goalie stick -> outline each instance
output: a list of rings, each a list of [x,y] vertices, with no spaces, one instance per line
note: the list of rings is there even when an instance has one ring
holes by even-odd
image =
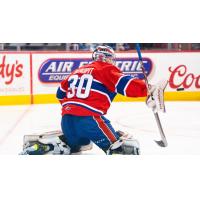
[[[163,130],[160,119],[158,113],[159,112],[154,112],[154,116],[156,120],[156,121],[159,131],[161,138],[161,140],[160,141],[156,141],[155,139],[155,141],[158,145],[162,147],[166,147],[168,144]],[[136,50],[138,54],[139,60],[138,64],[139,63],[140,63],[141,69],[144,76],[144,78],[149,94],[153,100],[153,97],[150,91],[150,87],[147,76],[145,72],[145,69],[142,61],[142,57],[140,47],[140,46],[137,42],[136,46]]]

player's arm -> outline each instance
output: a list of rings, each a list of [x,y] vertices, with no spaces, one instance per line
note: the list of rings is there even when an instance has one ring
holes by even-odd
[[[125,96],[132,97],[142,97],[147,96],[147,89],[145,84],[144,81],[141,80],[131,76],[122,75],[119,79],[116,85],[115,84],[116,90],[117,92]]]
[[[62,104],[63,101],[66,97],[66,93],[67,89],[68,85],[67,87],[68,83],[68,80],[63,80],[57,90],[56,96],[60,103]]]
[[[111,66],[110,64],[110,66],[106,68],[105,75],[106,82],[108,89],[114,92],[121,94],[125,96],[132,97],[142,97],[147,96],[147,89],[144,81],[132,76],[128,75],[124,75],[122,71],[121,73],[121,70],[114,66]]]

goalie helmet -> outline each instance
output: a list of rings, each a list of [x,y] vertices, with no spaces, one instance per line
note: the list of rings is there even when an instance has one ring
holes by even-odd
[[[93,51],[92,58],[95,61],[99,61],[106,62],[111,64],[115,64],[115,58],[116,58],[114,50],[110,47],[106,45],[99,45],[101,46],[97,46],[97,48]]]

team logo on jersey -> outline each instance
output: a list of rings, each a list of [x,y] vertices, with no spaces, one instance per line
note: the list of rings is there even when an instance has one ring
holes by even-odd
[[[92,60],[91,59],[79,58],[50,58],[41,64],[38,73],[39,80],[44,83],[58,83],[65,79],[72,71],[86,64],[88,64],[92,62]],[[138,58],[133,58],[129,57],[127,58],[117,58],[116,61],[116,66],[118,67],[126,74],[137,76],[138,78],[143,79],[142,71],[139,68],[137,64],[138,62]],[[143,62],[144,66],[147,76],[151,73],[152,67],[152,61],[148,58],[143,58]]]

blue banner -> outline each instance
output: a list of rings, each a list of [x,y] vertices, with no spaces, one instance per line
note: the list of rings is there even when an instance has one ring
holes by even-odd
[[[42,63],[39,69],[38,76],[40,81],[44,83],[58,83],[65,79],[68,75],[70,75],[72,71],[84,65],[91,63],[93,61],[90,59],[78,58],[70,58],[72,59],[66,58],[51,58]],[[119,67],[124,74],[129,75],[135,76],[140,79],[143,79],[144,77],[142,73],[142,71],[137,64],[138,64],[138,58],[133,58],[129,57],[127,58],[118,58],[117,57],[115,66]],[[147,58],[143,58],[143,62],[144,66],[147,76],[151,73],[152,69],[152,63],[151,59]]]

